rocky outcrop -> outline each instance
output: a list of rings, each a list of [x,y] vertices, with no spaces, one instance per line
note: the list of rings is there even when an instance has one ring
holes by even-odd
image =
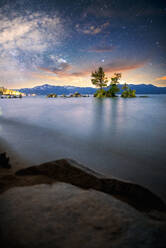
[[[10,169],[11,167],[10,163],[9,162],[9,157],[7,157],[5,152],[3,153],[1,153],[0,156],[0,167],[3,168]]]
[[[83,189],[92,189],[106,193],[112,195],[121,200],[131,205],[135,208],[141,211],[148,212],[152,210],[156,210],[166,212],[166,206],[164,202],[157,196],[149,190],[139,185],[130,182],[124,181],[114,178],[107,178],[102,175],[95,172],[79,164],[73,160],[66,159],[62,159],[56,161],[45,163],[38,166],[34,166],[19,170],[13,175],[5,177],[1,177],[1,192],[5,191],[5,190],[15,186],[23,186],[39,184],[44,183],[48,183],[63,182],[74,185]]]

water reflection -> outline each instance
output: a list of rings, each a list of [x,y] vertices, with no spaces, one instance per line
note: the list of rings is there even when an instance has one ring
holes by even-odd
[[[92,126],[94,127],[95,125],[95,129],[96,129],[99,136],[102,136],[104,128],[104,123],[105,125],[104,120],[105,116],[104,103],[105,105],[104,99],[94,99],[93,106],[92,115],[93,113],[93,121]],[[94,131],[94,128],[91,130]]]
[[[2,108],[0,106],[0,118],[2,115]],[[2,132],[2,125],[0,125],[0,132]]]
[[[93,117],[93,130],[96,134],[96,130],[98,130],[98,135],[102,138],[108,138],[109,135],[111,138],[115,138],[117,134],[118,132],[119,134],[120,129],[124,123],[123,122],[123,118],[124,114],[123,109],[123,104],[119,98],[114,98],[112,99],[95,99],[95,101],[93,103],[93,111],[92,109]]]

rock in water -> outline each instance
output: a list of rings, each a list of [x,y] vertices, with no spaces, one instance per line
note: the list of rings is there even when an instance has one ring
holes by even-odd
[[[3,168],[10,169],[11,167],[10,163],[9,162],[9,157],[6,156],[6,152],[2,153],[0,155],[0,167]]]

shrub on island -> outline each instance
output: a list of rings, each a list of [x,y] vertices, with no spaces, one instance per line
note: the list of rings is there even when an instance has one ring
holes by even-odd
[[[53,94],[48,94],[47,97],[50,98],[56,98],[57,96],[57,94],[55,93]]]
[[[76,97],[81,97],[81,94],[79,92],[75,92],[73,96]]]
[[[122,88],[124,90],[121,95],[121,97],[126,98],[131,98],[136,97],[135,92],[136,94],[136,90],[134,90],[130,89],[126,83],[125,83]]]
[[[107,97],[114,97],[118,96],[115,94],[118,93],[120,90],[118,85],[119,83],[119,81],[121,77],[121,73],[114,73],[114,75],[111,79],[110,85],[107,87],[109,88],[107,92]]]
[[[61,97],[65,97],[63,98],[68,97],[64,94],[62,94]]]
[[[107,92],[103,89],[99,89],[94,93],[94,97],[100,98],[107,97]]]
[[[70,95],[70,97],[81,97],[81,94],[79,92],[75,92],[75,93]]]

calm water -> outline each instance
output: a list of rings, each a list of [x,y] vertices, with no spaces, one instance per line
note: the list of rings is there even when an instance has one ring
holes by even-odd
[[[152,95],[146,98],[123,99],[119,97],[115,99],[75,98],[63,99],[64,98],[48,99],[44,97],[26,97],[22,99],[0,99],[0,130],[1,136],[20,156],[25,158],[28,165],[43,163],[43,162],[66,157],[75,159],[83,163],[91,168],[99,171],[106,175],[111,175],[136,182],[148,187],[166,199],[166,95]]]

